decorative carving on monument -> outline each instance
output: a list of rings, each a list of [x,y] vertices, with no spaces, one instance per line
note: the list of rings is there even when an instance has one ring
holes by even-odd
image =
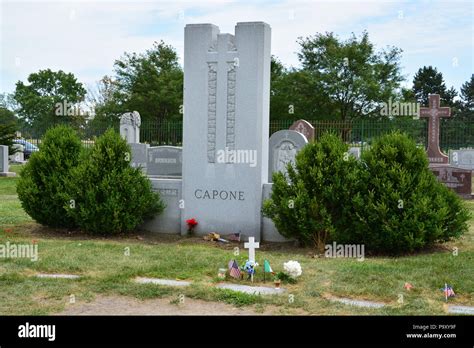
[[[302,134],[310,141],[314,140],[315,135],[315,131],[313,126],[307,121],[302,119],[296,121],[290,126],[289,130],[294,130]]]
[[[216,104],[217,82],[217,62],[208,63],[208,108],[207,141],[207,155],[209,163],[215,163],[216,139]]]
[[[141,121],[140,114],[136,111],[128,112],[123,114],[120,119],[120,132],[121,136],[125,139],[127,143],[139,143]]]
[[[283,141],[280,145],[279,149],[278,150],[276,166],[276,170],[284,173],[285,175],[287,172],[287,165],[290,163],[294,164],[296,155],[297,154],[297,150],[295,146],[292,142],[288,141]]]
[[[140,127],[141,123],[141,118],[138,112],[136,111],[134,111],[132,112],[125,113],[121,116],[120,121],[120,125],[130,125],[134,128],[136,127]]]
[[[235,101],[236,79],[236,65],[232,62],[228,62],[227,81],[227,103],[226,126],[226,147],[230,150],[235,150]]]

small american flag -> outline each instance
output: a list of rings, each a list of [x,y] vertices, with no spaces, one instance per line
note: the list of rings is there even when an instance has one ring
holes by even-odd
[[[228,234],[227,238],[232,241],[235,241],[240,242],[240,233],[234,233],[229,235]]]
[[[455,295],[453,288],[447,284],[445,284],[445,288],[443,289],[444,291],[446,302],[448,298],[449,297],[454,297]]]
[[[237,262],[235,260],[231,260],[229,263],[229,272],[230,276],[231,276],[237,279],[240,279],[241,273],[238,266]]]

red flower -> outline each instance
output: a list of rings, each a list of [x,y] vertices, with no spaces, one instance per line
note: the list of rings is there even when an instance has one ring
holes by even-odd
[[[189,229],[191,229],[195,227],[198,223],[195,218],[190,219],[186,220],[186,224],[187,223]]]

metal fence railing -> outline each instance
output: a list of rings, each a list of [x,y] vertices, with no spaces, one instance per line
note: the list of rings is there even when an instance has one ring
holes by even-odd
[[[369,144],[374,138],[395,130],[399,130],[409,135],[421,146],[426,146],[427,138],[427,119],[394,119],[360,119],[349,121],[335,121],[307,120],[314,126],[316,140],[326,132],[332,132],[338,135],[348,144],[364,147]],[[151,122],[143,122],[140,128],[140,140],[153,146],[160,145],[170,145],[179,146],[183,145],[183,124],[182,120],[162,120]],[[467,121],[452,119],[442,119],[440,123],[440,147],[445,153],[450,149],[474,147],[474,120]],[[86,126],[76,128],[85,147],[91,147],[94,143],[94,139],[111,127],[118,131],[119,125],[117,120],[116,124],[90,127]],[[34,132],[28,129],[21,129],[21,137],[35,145],[40,145],[42,132]],[[295,120],[271,120],[270,125],[270,135],[279,130],[288,129]]]

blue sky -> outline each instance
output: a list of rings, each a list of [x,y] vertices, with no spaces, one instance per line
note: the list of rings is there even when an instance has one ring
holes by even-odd
[[[151,47],[154,41],[163,40],[176,48],[181,60],[183,49],[183,29],[187,23],[213,23],[219,26],[222,32],[233,33],[235,24],[242,21],[266,21],[272,28],[272,51],[286,66],[298,66],[296,39],[320,32],[333,31],[345,40],[353,32],[358,35],[364,30],[368,31],[372,42],[379,48],[391,45],[402,49],[402,72],[407,78],[406,85],[410,86],[415,72],[424,65],[433,65],[443,73],[447,87],[453,86],[458,90],[474,71],[474,1],[316,1],[219,1],[139,1],[131,2],[106,0],[100,1],[17,1],[0,0],[0,93],[13,91],[18,80],[25,81],[30,73],[49,68],[74,73],[78,79],[88,87],[93,87],[102,76],[113,74],[113,62],[125,52],[141,52]]]

